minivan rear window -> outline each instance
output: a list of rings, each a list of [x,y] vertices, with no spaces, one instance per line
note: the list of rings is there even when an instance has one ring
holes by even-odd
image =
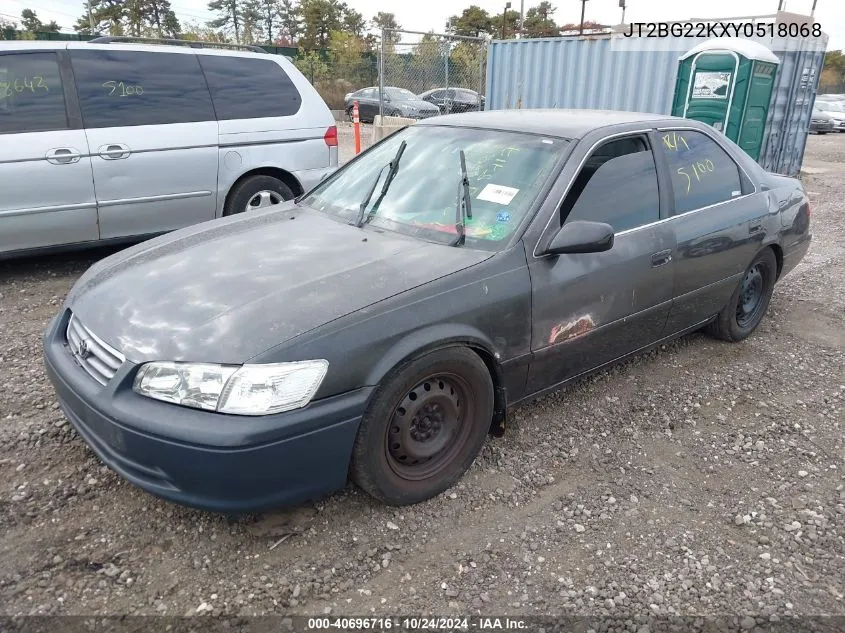
[[[0,133],[9,133],[68,129],[68,123],[64,93],[56,54],[51,52],[43,53],[21,53],[0,55]]]
[[[298,112],[301,105],[301,97],[298,91],[282,67],[273,60],[221,55],[198,55],[210,89],[216,113],[219,120],[290,116]]]
[[[85,127],[93,128],[167,124],[216,120],[211,99],[196,56],[191,54],[106,50],[71,50],[71,58]]]

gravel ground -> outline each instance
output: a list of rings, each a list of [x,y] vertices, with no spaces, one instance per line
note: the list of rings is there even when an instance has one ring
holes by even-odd
[[[502,439],[490,439],[470,471],[455,488],[429,502],[401,509],[383,507],[352,486],[310,506],[237,520],[176,506],[137,490],[101,465],[63,418],[41,366],[40,334],[76,278],[108,250],[0,263],[0,614],[487,614],[669,615],[733,613],[745,628],[794,614],[845,614],[845,213],[845,134],[809,138],[807,161],[815,173],[805,179],[812,198],[813,245],[804,262],[778,285],[767,317],[756,334],[741,344],[720,343],[696,333],[516,410]],[[344,156],[349,157],[349,132],[341,130]]]

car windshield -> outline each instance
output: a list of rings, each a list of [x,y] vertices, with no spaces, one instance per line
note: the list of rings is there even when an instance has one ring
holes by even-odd
[[[417,95],[410,91],[406,89],[396,88],[385,88],[385,94],[390,98],[394,100],[414,100],[418,99]]]
[[[497,251],[504,246],[530,209],[537,195],[569,142],[565,139],[528,134],[479,129],[416,125],[395,133],[326,180],[301,201],[302,205],[334,216],[347,222],[354,222],[373,182],[378,178],[378,186],[367,209],[371,225],[431,241],[450,243],[456,236],[456,212],[461,181],[459,152],[464,150],[471,197],[471,217],[466,220],[466,247]],[[393,160],[402,141],[407,142],[395,177],[377,208],[375,204],[381,193],[388,170],[384,168]]]

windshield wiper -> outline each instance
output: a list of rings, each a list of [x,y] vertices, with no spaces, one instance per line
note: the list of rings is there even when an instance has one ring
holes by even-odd
[[[406,141],[402,141],[398,150],[391,162],[381,168],[360,205],[358,214],[354,224],[358,228],[362,227],[365,222],[366,208],[371,200],[381,176],[385,169],[389,169],[384,185],[370,215],[376,210],[386,194],[389,187],[398,170],[399,161],[406,147]]]
[[[461,177],[458,190],[458,198],[456,208],[456,222],[455,227],[457,235],[456,239],[451,244],[451,246],[462,246],[465,242],[465,226],[467,218],[472,219],[470,187],[466,168],[465,155],[464,151],[460,150],[459,155],[460,161]]]
[[[368,222],[377,211],[396,175],[398,173],[399,163],[407,145],[406,141],[403,140],[399,147],[395,156],[389,164],[389,169],[383,186],[378,197],[372,207],[370,211],[363,220],[363,223]]]

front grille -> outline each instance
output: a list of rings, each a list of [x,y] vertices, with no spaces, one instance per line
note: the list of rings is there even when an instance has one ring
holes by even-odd
[[[66,332],[66,337],[69,350],[77,363],[93,378],[102,385],[106,385],[125,360],[124,356],[104,342],[85,327],[75,315],[71,315]]]

